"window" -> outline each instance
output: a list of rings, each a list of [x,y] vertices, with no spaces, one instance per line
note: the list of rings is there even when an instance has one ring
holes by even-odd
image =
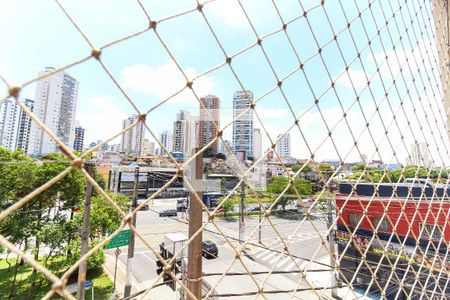
[[[386,218],[379,217],[375,217],[377,218],[373,218],[372,224],[373,222],[374,229],[377,228],[378,224],[381,222],[380,226],[378,227],[378,231],[386,232],[390,232],[391,231],[390,224],[387,218],[385,217]]]
[[[363,215],[357,214],[350,214],[348,215],[349,217],[349,225],[352,226],[356,227],[358,224],[362,216]]]
[[[439,240],[442,238],[443,228],[439,226],[436,226],[432,224],[420,224],[421,238],[430,239],[430,236],[432,240]],[[434,228],[434,232],[433,230]]]

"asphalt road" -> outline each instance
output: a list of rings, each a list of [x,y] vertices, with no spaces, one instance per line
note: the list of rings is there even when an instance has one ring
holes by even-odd
[[[310,264],[310,260],[321,261],[327,265],[327,250],[322,245],[324,241],[326,246],[326,224],[323,220],[305,221],[290,218],[270,217],[270,222],[266,219],[261,226],[261,244],[258,243],[258,217],[245,217],[245,239],[250,241],[245,248],[242,256],[236,260],[236,251],[241,245],[238,240],[239,234],[238,218],[228,219],[215,219],[213,223],[207,224],[203,233],[203,240],[211,240],[217,244],[219,252],[218,258],[210,259],[202,258],[203,270],[204,274],[214,274],[203,278],[214,288],[214,293],[221,294],[254,292],[258,290],[258,286],[263,286],[265,291],[286,291],[298,288],[309,288],[311,283],[306,283],[298,271],[299,267],[305,269]],[[159,245],[164,239],[164,235],[168,233],[180,232],[188,236],[188,226],[185,216],[178,212],[178,217],[159,217],[157,212],[167,209],[172,209],[176,207],[176,199],[158,199],[149,205],[150,210],[138,212],[137,227],[140,233],[148,244],[155,249],[159,249]],[[154,254],[146,246],[142,240],[136,239],[136,246],[133,273],[135,279],[140,287],[148,286],[154,282],[157,276],[155,258]],[[276,293],[264,295],[270,299],[290,299],[292,295],[285,293],[281,294]],[[124,267],[127,259],[127,247],[122,247],[122,252],[119,256],[120,262]],[[296,293],[299,298],[304,298],[306,293],[310,296],[318,295],[313,292]],[[285,241],[291,255],[287,255],[284,250],[285,244],[281,241]],[[273,271],[282,271],[288,273],[280,274],[267,274]],[[223,272],[244,274],[221,276]],[[250,277],[247,272],[264,272]],[[244,297],[238,299],[254,299],[255,295]],[[174,292],[169,298],[177,298]],[[108,250],[112,255],[114,250]],[[330,276],[325,271],[324,276]],[[170,293],[167,288],[163,291]],[[207,219],[205,214],[203,220]]]

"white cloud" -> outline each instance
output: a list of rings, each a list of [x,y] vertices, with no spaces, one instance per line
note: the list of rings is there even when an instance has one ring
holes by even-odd
[[[340,78],[334,79],[338,85],[339,83],[349,89],[351,89],[355,88],[357,92],[359,91],[366,86],[367,86],[367,78],[365,72],[362,70],[356,70],[350,69],[346,72],[339,77]],[[353,82],[353,86],[352,85]]]
[[[223,0],[221,1],[216,1],[209,3],[205,6],[205,13],[207,16],[211,14],[220,19],[228,26],[233,27],[237,27],[242,26],[248,24],[248,22],[244,13],[238,2],[234,0],[233,1],[227,0]],[[200,2],[205,2],[205,0]]]
[[[416,76],[416,72],[420,69],[426,68],[427,69],[431,69],[432,65],[432,60],[436,57],[438,57],[436,50],[435,42],[432,40],[425,39],[417,41],[419,43],[412,48],[406,49],[397,48],[396,50],[392,50],[387,53],[378,53],[373,56],[368,54],[366,60],[370,62],[376,62],[380,67],[380,71],[381,75],[390,78],[399,74],[401,69],[405,75],[411,75]]]
[[[109,138],[118,133],[122,128],[122,120],[126,118],[128,115],[125,111],[119,108],[116,104],[116,98],[109,96],[96,96],[88,99],[88,105],[80,105],[77,114],[77,118],[79,121],[81,126],[85,128],[85,147],[91,142],[99,139],[104,140]]]
[[[164,100],[184,88],[187,82],[183,75],[174,63],[170,62],[165,63],[154,68],[145,64],[133,65],[122,70],[121,73],[124,86],[133,90],[157,97],[159,102]],[[203,76],[194,80],[193,89],[199,97],[211,93],[214,89],[213,77],[209,76]],[[199,105],[192,92],[187,89],[171,99],[168,103],[180,103],[194,105]],[[189,80],[194,78],[199,75],[194,68],[189,68],[184,71]]]
[[[258,115],[264,122],[265,119],[272,118],[291,118],[293,122],[294,118],[287,109],[279,108],[255,108]]]

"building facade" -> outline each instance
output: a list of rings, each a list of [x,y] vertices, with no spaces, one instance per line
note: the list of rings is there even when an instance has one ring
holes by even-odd
[[[283,135],[281,134],[277,136],[276,150],[280,157],[283,158],[290,158],[291,156],[291,148],[290,135],[291,134],[287,133]]]
[[[408,165],[421,166],[428,168],[430,167],[430,162],[426,143],[420,142],[415,143],[410,145],[409,156],[407,159],[407,163]]]
[[[79,86],[78,81],[65,72],[59,72],[50,76],[38,80],[36,88],[36,93],[33,112],[62,142],[70,147],[73,145],[75,133],[76,112]],[[28,148],[27,152],[31,155],[39,155],[57,151],[59,148],[55,141],[39,126],[35,122],[31,122],[30,136]],[[48,66],[44,71],[40,72],[39,77],[55,69]]]
[[[172,152],[173,144],[172,132],[168,130],[164,131],[160,134],[160,140],[161,144],[170,152],[171,150]],[[157,154],[160,155],[166,155],[165,151],[161,148],[158,148]]]
[[[150,139],[144,139],[144,141],[143,150],[141,155],[144,156],[150,156],[155,154],[155,144],[154,142],[149,140]]]
[[[193,128],[192,124],[191,115],[187,110],[181,110],[177,115],[177,120],[173,124],[173,152],[180,152],[190,156],[192,147],[192,134]]]
[[[140,122],[135,125],[135,126],[128,130],[122,133],[121,146],[121,151],[130,154],[134,156],[138,156],[142,155],[144,143],[144,123]],[[139,115],[134,115],[124,120],[123,119],[123,124],[122,128],[124,129],[130,126],[134,123],[139,119]]]
[[[23,149],[26,154],[28,148],[31,120],[28,114],[13,100],[5,100],[0,105],[0,146],[8,148],[12,150],[19,149]],[[29,99],[25,99],[22,101],[32,112],[34,101]]]
[[[198,129],[198,147],[203,147],[211,142],[217,135],[220,124],[220,103],[219,98],[213,95],[208,95],[199,99],[204,106],[200,105],[200,109]],[[216,154],[219,152],[217,139],[211,146],[211,154]]]
[[[250,106],[250,104],[253,99],[253,93],[250,91],[238,91],[234,93],[233,102],[233,123],[232,134],[233,152],[236,154],[241,151],[245,151],[247,157],[249,156],[253,156],[253,110],[250,109],[246,111]]]
[[[16,143],[16,149],[21,149],[26,153],[28,152],[29,138],[30,140],[31,124],[32,120],[30,116],[22,109],[20,109],[18,131]],[[34,100],[28,99],[24,99],[24,104],[31,110],[29,111],[33,111],[34,107]]]
[[[74,140],[73,149],[77,151],[83,151],[84,147],[84,137],[85,129],[82,127],[81,126],[77,126],[75,129],[75,136]]]
[[[255,161],[259,159],[262,155],[262,139],[261,130],[258,128],[254,128],[253,131],[253,157]]]
[[[220,141],[219,152],[224,154],[226,155],[228,154],[227,147],[224,145],[227,145],[232,151],[233,147],[231,141],[227,140],[223,140],[223,141],[224,142]]]

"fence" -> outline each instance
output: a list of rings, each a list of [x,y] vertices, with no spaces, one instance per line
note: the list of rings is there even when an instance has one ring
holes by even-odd
[[[146,281],[136,298],[158,298],[162,279],[169,275],[185,297],[194,299],[199,296],[196,283],[203,280],[209,289],[204,298],[242,297],[269,298],[358,298],[362,297],[432,299],[450,297],[448,278],[449,274],[448,251],[449,240],[448,163],[448,2],[443,0],[369,1],[229,1],[177,2],[170,6],[137,1],[126,6],[139,11],[127,18],[143,19],[137,29],[101,44],[90,37],[99,35],[94,28],[85,29],[67,3],[57,0],[58,14],[79,34],[86,46],[86,54],[18,85],[12,85],[6,72],[0,71],[0,78],[8,91],[1,102],[13,100],[57,147],[64,157],[40,161],[12,156],[2,159],[2,177],[26,174],[30,165],[55,165],[51,178],[29,191],[21,186],[2,185],[0,243],[12,254],[43,276],[35,280],[52,283],[45,300],[57,295],[70,299],[74,298],[67,288],[72,276],[124,229],[130,229],[136,240],[163,264],[164,271]],[[57,129],[53,128],[20,100],[25,89],[63,72],[95,62],[126,105],[138,116],[114,134],[81,154],[74,152]],[[44,257],[29,255],[27,245],[34,242],[39,250],[41,238],[28,235],[12,238],[12,230],[22,214],[37,211],[41,222],[46,193],[54,192],[52,199],[61,199],[73,187],[64,184],[74,173],[79,172],[103,204],[91,206],[93,212],[107,206],[121,221],[110,235],[103,234],[65,269],[50,270],[46,261],[55,253],[44,253]],[[204,210],[203,221],[195,228],[190,226],[188,242],[171,259],[164,259],[154,243],[135,221],[138,211],[156,198],[182,175],[196,170],[195,161],[221,142],[238,182],[212,211],[204,205],[195,176],[183,178],[184,187],[191,193],[191,204]],[[129,212],[86,167],[86,163],[100,147],[140,127],[156,141],[177,171],[159,189]],[[155,132],[160,110],[175,103],[181,107],[188,105],[179,99],[180,95],[193,99],[200,108],[203,122],[210,121],[209,130],[214,133],[198,150],[184,159],[175,158]],[[107,55],[117,49],[130,49],[129,56],[137,50],[131,42],[150,43],[154,55],[168,58],[171,64],[148,78],[157,81],[159,75],[169,74],[160,81],[168,85],[166,97],[156,93],[157,102],[151,104],[139,100],[135,90],[116,74]],[[190,256],[186,272],[180,276],[172,267],[184,248],[198,249],[201,235],[217,237],[226,256],[217,258],[218,272],[196,270],[198,257]],[[243,107],[233,110],[233,117],[222,124],[203,96],[212,76],[226,82],[239,91]],[[267,149],[246,164],[225,138],[240,120],[244,124],[259,125]],[[217,217],[230,198],[246,194],[259,204],[260,218],[247,217],[245,231],[237,236],[228,223]],[[309,171],[319,176],[318,190],[306,208],[291,219],[274,212],[280,203],[294,197],[304,199],[303,180]],[[271,197],[269,204],[250,178],[251,171],[275,161],[283,176],[272,178],[267,190]],[[53,204],[47,219],[75,214],[74,206]],[[298,155],[305,158],[296,170],[284,151],[290,147],[299,149]],[[198,34],[211,52],[207,55],[188,42]],[[288,135],[292,145],[282,148]],[[85,276],[78,275],[78,282],[86,282]],[[260,241],[262,235],[270,236],[269,241]],[[320,162],[336,156],[333,163]],[[84,227],[79,230],[88,241]],[[348,163],[361,162],[350,169]],[[177,44],[178,37],[188,44]],[[204,70],[197,73],[192,68]]]

